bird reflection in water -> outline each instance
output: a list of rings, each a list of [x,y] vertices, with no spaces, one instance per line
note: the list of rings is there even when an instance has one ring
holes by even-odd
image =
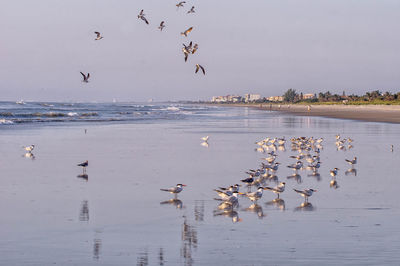
[[[268,206],[273,206],[280,210],[284,211],[285,209],[285,201],[283,199],[277,198],[273,200],[265,203]]]
[[[89,221],[89,209],[88,202],[89,201],[85,200],[83,202],[82,200],[81,206],[79,218],[80,221]]]
[[[95,260],[99,260],[101,251],[102,240],[96,238],[95,240],[94,238],[93,254],[93,259]]]
[[[195,220],[198,221],[204,221],[204,210],[205,212],[204,201],[202,200],[196,200],[195,203],[194,212]]]
[[[357,169],[353,168],[349,168],[349,169],[345,171],[345,175],[347,176],[348,175],[352,175],[357,176]]]
[[[137,265],[140,266],[145,266],[149,265],[149,262],[148,253],[146,249],[144,252],[139,253],[139,255],[137,259]]]
[[[264,177],[264,178],[271,182],[275,182],[276,183],[278,182],[278,178],[277,175],[273,174],[269,174]]]
[[[32,152],[28,152],[23,155],[21,156],[27,158],[28,158],[32,160],[35,160],[35,156]]]
[[[259,218],[261,219],[265,217],[266,216],[263,212],[263,210],[262,206],[261,206],[257,204],[253,204],[247,208],[243,209],[243,211],[252,212],[256,213]]]
[[[223,216],[231,218],[233,223],[240,222],[243,220],[240,218],[239,217],[238,212],[237,212],[233,210],[225,210],[223,211],[214,211],[214,217],[217,216]]]
[[[209,147],[209,143],[205,141],[201,143],[201,146],[209,148],[207,147]]]
[[[332,178],[332,180],[330,182],[330,187],[336,189],[340,188],[339,187],[338,183],[337,182],[336,178]]]
[[[76,177],[84,180],[87,181],[88,181],[88,175],[85,173],[83,173],[79,175]]]
[[[187,265],[193,265],[194,261],[192,255],[192,251],[196,249],[197,249],[198,243],[197,232],[195,227],[187,223],[186,217],[184,217],[184,222],[182,228],[182,242],[181,253],[181,257],[183,257],[185,262],[184,264]]]
[[[165,204],[173,205],[178,209],[182,209],[183,207],[183,202],[180,200],[176,198],[175,198],[165,201],[160,202],[161,205],[167,205]]]
[[[295,181],[299,184],[302,183],[302,179],[300,175],[296,173],[293,174],[289,176],[286,176],[288,177],[286,178],[290,180],[291,179],[297,180]]]
[[[162,266],[164,265],[164,252],[163,248],[160,248],[159,253],[158,260],[159,258],[159,265]]]
[[[315,209],[315,208],[311,203],[307,202],[303,202],[302,204],[294,209],[294,211],[314,211]]]
[[[321,181],[321,177],[320,173],[317,172],[319,171],[313,171],[312,173],[307,176],[312,177],[314,177],[318,182]]]

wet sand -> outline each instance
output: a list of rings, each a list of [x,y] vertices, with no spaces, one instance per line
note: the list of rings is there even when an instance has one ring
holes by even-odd
[[[400,182],[396,165],[399,161],[398,140],[399,124],[367,123],[317,117],[286,116],[278,112],[267,112],[251,108],[229,108],[215,112],[215,118],[204,120],[134,124],[54,126],[28,127],[21,129],[11,127],[0,131],[0,173],[0,265],[215,265],[399,265],[400,231],[398,225],[400,214],[398,189]],[[292,136],[312,136],[325,138],[319,178],[303,169],[298,177],[293,179],[291,170],[285,166],[294,162],[289,156],[298,154],[287,145],[285,150],[277,150],[282,165],[277,174],[279,180],[287,183],[286,191],[281,196],[281,201],[274,201],[276,195],[267,191],[257,205],[252,207],[249,199],[241,198],[239,208],[230,213],[220,212],[214,188],[237,183],[246,176],[245,171],[258,167],[266,154],[256,152],[254,142],[268,136],[279,137],[285,135],[288,140]],[[354,139],[353,148],[337,151],[334,142],[337,133]],[[319,191],[309,199],[310,205],[304,206],[302,198],[292,190],[311,187]],[[188,185],[175,201],[170,194],[159,190],[177,183]],[[329,170],[335,167],[341,168],[337,179],[338,189],[331,188]],[[349,167],[343,159],[358,156],[357,172],[345,171]],[[24,156],[21,146],[35,144],[34,158]],[[81,177],[82,169],[75,164],[89,159],[87,178]],[[210,134],[209,146],[202,146],[200,138]],[[390,144],[395,144],[395,152],[390,152]],[[271,181],[269,186],[277,185]]]
[[[400,106],[394,105],[322,105],[309,105],[302,105],[284,104],[280,105],[274,104],[271,105],[267,104],[243,104],[234,106],[245,106],[265,109],[266,110],[277,111],[302,116],[317,116],[335,118],[357,120],[364,121],[377,122],[400,123]]]

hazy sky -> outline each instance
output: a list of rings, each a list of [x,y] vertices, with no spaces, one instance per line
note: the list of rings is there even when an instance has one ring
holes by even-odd
[[[212,95],[259,93],[263,96],[282,95],[289,87],[307,93],[329,90],[333,92],[363,93],[369,90],[400,91],[400,0],[337,0],[333,1],[313,0],[249,0],[245,1],[209,0],[186,0],[186,6],[177,11],[175,4],[179,1],[165,0],[1,0],[0,10],[0,100],[110,101],[114,98],[120,101],[145,101],[151,98],[155,100],[209,99]],[[199,44],[199,50],[185,62],[181,49],[183,42],[187,43],[191,40]],[[90,84],[81,83],[80,71],[91,73]],[[203,65],[207,71],[206,76],[194,73],[196,63]],[[142,8],[151,24],[146,24],[136,16]],[[191,26],[195,27],[187,38],[180,36],[180,32]],[[94,31],[100,31],[105,38],[96,42]],[[161,20],[165,20],[166,27],[162,33],[157,28]],[[191,5],[195,6],[196,14],[186,14]]]

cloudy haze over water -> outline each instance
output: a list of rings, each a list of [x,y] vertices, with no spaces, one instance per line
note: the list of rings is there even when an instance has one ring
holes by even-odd
[[[0,100],[85,101],[145,101],[151,98],[157,101],[191,99],[209,99],[212,95],[259,93],[264,96],[281,95],[290,87],[306,93],[330,90],[332,92],[362,93],[374,89],[397,92],[400,84],[400,26],[399,21],[400,1],[394,0],[356,0],[317,1],[281,0],[228,1],[222,0],[187,0],[185,7],[177,11],[176,1],[168,0],[115,1],[99,0],[37,0],[2,0],[0,12]],[[181,49],[183,42],[187,43],[192,40],[199,44],[199,50],[185,62]],[[89,84],[81,83],[80,71],[92,73]],[[137,15],[141,9],[145,10],[150,26],[138,19]],[[203,65],[207,72],[206,76],[194,73],[196,63]],[[195,27],[187,38],[180,36],[180,32],[191,26]],[[167,25],[162,33],[156,28],[163,19]],[[100,31],[105,38],[96,42],[94,31]],[[193,4],[196,10],[196,14],[185,14]]]

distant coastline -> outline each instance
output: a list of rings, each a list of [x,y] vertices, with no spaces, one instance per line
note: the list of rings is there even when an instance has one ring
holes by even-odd
[[[400,123],[400,105],[374,105],[370,104],[360,105],[332,104],[328,105],[314,104],[286,104],[264,103],[213,103],[209,102],[206,104],[221,106],[250,107],[270,111],[275,111],[302,116],[317,116],[334,118],[376,122]]]

